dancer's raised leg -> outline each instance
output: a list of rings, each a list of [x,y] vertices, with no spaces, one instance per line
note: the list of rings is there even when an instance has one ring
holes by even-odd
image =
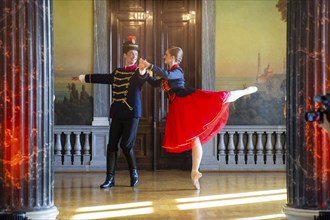
[[[238,90],[230,91],[230,95],[227,99],[226,102],[233,102],[237,100],[239,98],[243,96],[251,94],[257,91],[259,89],[255,86],[249,86],[251,87],[247,87],[247,88],[242,90]]]
[[[203,152],[201,143],[199,138],[196,138],[193,143],[192,150],[192,168],[191,175],[192,183],[195,188],[196,189],[200,189],[199,180],[202,176],[203,175],[199,172],[199,168],[201,161]]]

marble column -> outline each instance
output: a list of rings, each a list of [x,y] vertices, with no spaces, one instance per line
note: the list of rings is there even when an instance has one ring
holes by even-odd
[[[53,94],[54,90],[53,81],[53,70],[52,7],[51,0],[0,0],[0,7],[0,137],[0,212],[11,213],[25,213],[29,219],[56,219],[58,211],[54,204],[54,187],[53,154],[54,147],[53,132]]]
[[[202,10],[201,17],[202,24],[201,26],[202,30],[200,34],[202,39],[201,53],[201,67],[202,73],[200,74],[201,80],[201,88],[207,90],[215,90],[215,65],[214,67],[215,59],[215,0],[202,0]],[[216,138],[214,138],[203,146],[203,156],[200,167],[201,170],[220,170],[220,164],[218,160],[218,151],[217,147]]]
[[[287,94],[287,137],[286,142],[287,150],[286,155],[287,167],[286,171],[287,175],[287,203],[283,210],[288,219],[313,219],[321,213],[330,213],[330,160],[329,141],[326,134],[318,127],[317,122],[305,122],[304,116],[306,111],[314,110],[315,107],[321,107],[320,104],[313,101],[314,96],[323,95],[330,91],[330,72],[329,65],[330,61],[329,52],[330,48],[329,23],[329,0],[323,0],[304,1],[298,0],[288,0],[287,17]]]
[[[108,74],[110,66],[112,66],[112,61],[109,57],[109,25],[108,11],[109,9],[108,0],[98,0],[94,2],[94,73],[99,73]],[[93,89],[94,91],[93,95],[94,99],[93,118],[92,126],[109,126],[109,109],[111,97],[110,96],[110,90],[109,86],[98,84],[93,84]]]

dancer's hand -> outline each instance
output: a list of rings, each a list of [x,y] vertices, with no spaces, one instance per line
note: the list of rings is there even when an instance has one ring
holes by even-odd
[[[139,69],[142,70],[146,69],[147,68],[146,65],[146,61],[144,59],[140,58],[139,61]]]
[[[141,58],[139,60],[139,68],[142,70],[148,68],[150,65],[150,63],[145,60]]]

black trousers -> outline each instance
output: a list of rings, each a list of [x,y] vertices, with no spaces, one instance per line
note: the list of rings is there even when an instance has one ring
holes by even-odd
[[[117,152],[118,150],[118,145],[120,140],[120,146],[123,150],[127,152],[134,147],[136,138],[139,120],[139,118],[129,118],[127,119],[112,119],[112,122],[110,127],[109,138],[109,144],[107,150],[108,151],[113,152]]]

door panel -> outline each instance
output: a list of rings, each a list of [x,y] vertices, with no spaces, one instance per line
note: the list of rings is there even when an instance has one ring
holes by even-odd
[[[200,34],[196,34],[199,27],[196,27],[196,21],[195,16],[199,7],[201,1],[195,0],[130,0],[121,1],[119,0],[112,0],[110,3],[110,25],[109,29],[111,46],[110,63],[113,69],[124,64],[121,49],[122,44],[129,35],[136,35],[140,48],[140,52],[139,56],[165,69],[163,58],[166,48],[176,45],[182,48],[184,52],[183,60],[181,66],[185,72],[186,84],[192,87],[199,88],[198,76],[200,67],[199,59],[200,41]],[[141,169],[167,169],[171,168],[184,169],[190,169],[191,165],[191,152],[187,152],[180,154],[167,154],[161,147],[168,108],[168,101],[164,92],[160,89],[153,89],[147,82],[142,89],[142,116],[140,120],[139,128],[135,148],[138,166]],[[120,155],[118,165],[119,169],[127,169],[126,160]]]
[[[156,23],[156,49],[157,53],[156,57],[157,61],[156,65],[160,66],[166,69],[162,57],[167,47],[174,46],[178,46],[182,48],[184,52],[183,59],[180,65],[183,69],[185,73],[186,85],[192,87],[199,88],[196,75],[200,64],[195,60],[199,60],[200,53],[196,53],[196,48],[200,47],[197,40],[195,15],[196,15],[198,7],[199,1],[182,0],[182,1],[169,1],[160,1],[160,4],[156,4],[157,15],[159,15],[154,22]],[[170,169],[174,168],[187,169],[191,169],[191,151],[178,154],[170,154],[161,148],[157,154],[157,168],[162,169]],[[157,108],[160,113],[157,122],[157,145],[161,145],[164,134],[164,129],[168,107],[168,100],[164,98],[163,92],[160,92],[157,99]],[[159,53],[162,56],[158,56]]]
[[[110,57],[113,69],[119,66],[123,66],[124,62],[122,54],[122,45],[126,40],[128,36],[132,35],[136,36],[140,51],[139,56],[145,58],[145,54],[152,54],[153,43],[153,36],[151,31],[153,26],[152,11],[154,3],[151,1],[126,1],[111,0],[109,5],[110,15],[110,25],[109,30],[110,42],[112,54],[110,54]],[[153,104],[152,106],[153,91],[150,85],[144,84],[142,91],[142,116],[139,123],[139,127],[134,150],[136,155],[137,163],[139,169],[152,169],[154,159],[153,148]],[[118,169],[127,169],[127,164],[125,158],[120,152],[117,165]]]

